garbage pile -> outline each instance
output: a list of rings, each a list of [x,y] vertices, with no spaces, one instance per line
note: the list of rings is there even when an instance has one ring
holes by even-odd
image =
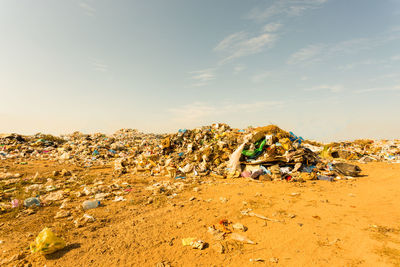
[[[362,163],[373,162],[383,162],[400,163],[400,140],[380,140],[376,141],[372,140],[354,140],[356,141],[348,142],[333,143],[323,146],[321,156],[328,159],[338,159],[351,160],[358,161]]]
[[[116,173],[137,172],[146,173],[152,175],[168,175],[176,179],[184,179],[191,177],[211,176],[218,178],[233,178],[242,177],[263,180],[275,180],[300,181],[316,179],[332,180],[338,176],[357,176],[361,170],[347,171],[340,171],[341,165],[331,164],[326,160],[321,159],[318,154],[302,144],[304,138],[298,137],[291,132],[287,132],[274,125],[257,128],[249,128],[245,130],[232,129],[227,124],[214,124],[191,130],[181,129],[177,133],[164,136],[158,145],[148,147],[144,152],[116,160],[114,168]]]
[[[90,134],[83,134],[79,132],[58,137],[51,135],[45,135],[40,133],[32,136],[23,136],[16,134],[6,135],[0,138],[0,159],[12,159],[25,161],[26,160],[55,160],[86,167],[109,164],[115,158],[131,156],[142,154],[146,155],[151,152],[152,148],[157,146],[158,140],[164,135],[146,134],[134,129],[122,129],[109,136],[100,133]]]
[[[291,132],[287,132],[274,125],[259,128],[235,129],[223,123],[191,129],[181,129],[175,134],[147,134],[131,129],[122,129],[109,136],[98,133],[89,135],[76,132],[72,134],[56,137],[51,135],[37,134],[33,136],[24,136],[13,134],[0,138],[0,159],[18,159],[22,165],[28,160],[54,160],[86,167],[101,165],[113,164],[114,174],[119,175],[126,173],[149,175],[154,176],[169,176],[178,179],[184,179],[191,177],[213,176],[219,178],[233,178],[242,177],[263,180],[275,180],[300,181],[316,179],[331,180],[338,176],[357,176],[359,172],[349,172],[337,171],[338,167],[329,163],[330,159],[356,153],[361,156],[360,148],[346,154],[342,151],[349,151],[345,144],[331,145],[323,148],[313,145]],[[389,145],[388,152],[399,155],[399,147],[395,152],[392,145]]]

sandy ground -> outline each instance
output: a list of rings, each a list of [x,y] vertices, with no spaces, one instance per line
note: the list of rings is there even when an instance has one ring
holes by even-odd
[[[155,196],[145,189],[148,185],[169,178],[146,178],[126,175],[120,178],[132,185],[133,189],[126,197],[127,201],[121,202],[106,201],[104,206],[85,212],[95,217],[96,221],[77,229],[70,218],[54,219],[60,204],[41,207],[35,214],[25,215],[22,211],[0,215],[0,261],[6,266],[30,264],[34,266],[400,266],[400,206],[397,202],[400,198],[400,164],[370,163],[361,167],[365,176],[354,180],[333,182],[319,181],[303,183],[273,182],[262,183],[243,179],[233,179],[221,180],[209,178],[200,183],[188,183],[186,189],[171,199],[162,194]],[[114,178],[110,167],[85,170],[70,166],[63,166],[53,163],[31,162],[27,165],[13,165],[9,162],[0,162],[0,167],[8,166],[10,171],[33,175],[37,170],[44,174],[67,167],[77,173],[82,172],[104,177],[110,181]],[[56,233],[64,238],[68,245],[65,249],[47,256],[31,255],[28,249],[29,244],[45,226],[51,227]],[[216,241],[207,231],[207,227],[218,224],[221,219],[244,224],[249,229],[242,234],[254,241],[256,245],[244,244],[232,240]],[[209,244],[203,251],[182,246],[181,239],[187,237],[197,237]],[[254,217],[242,215],[240,211],[251,208],[255,212],[280,222],[268,221]],[[73,200],[71,210],[75,219],[84,213],[78,207],[85,197]],[[226,251],[222,254],[215,248],[219,242]],[[262,260],[256,262],[250,259]]]

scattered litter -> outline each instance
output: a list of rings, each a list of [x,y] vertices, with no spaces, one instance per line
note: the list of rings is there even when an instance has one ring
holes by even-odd
[[[255,217],[265,220],[275,222],[283,222],[283,221],[275,219],[269,218],[259,214],[257,214],[251,211],[251,209],[245,209],[247,210],[242,210],[241,213],[243,215],[254,217]]]
[[[30,197],[32,198],[28,198],[24,200],[24,206],[26,207],[30,207],[35,206],[39,207],[41,203],[40,204],[40,200],[36,197]]]
[[[230,236],[231,239],[237,241],[249,244],[256,244],[256,243],[245,236],[241,235],[237,233],[232,233]]]
[[[84,201],[82,204],[83,209],[85,210],[97,208],[99,205],[100,207],[100,201],[96,200],[86,200],[88,201]]]
[[[253,259],[249,259],[250,262],[265,262],[265,260],[261,258],[255,258]]]

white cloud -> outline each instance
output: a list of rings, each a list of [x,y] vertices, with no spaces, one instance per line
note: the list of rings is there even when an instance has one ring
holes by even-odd
[[[327,90],[333,92],[331,93],[336,93],[340,92],[344,90],[344,87],[341,85],[318,85],[320,86],[316,86],[309,88],[303,89],[306,91],[314,91]]]
[[[382,87],[375,87],[373,88],[361,89],[354,92],[358,93],[365,93],[381,91],[400,91],[400,85],[394,85],[396,86]]]
[[[263,27],[263,31],[266,32],[277,32],[282,26],[282,24],[278,23],[270,23],[268,24]]]
[[[267,72],[260,73],[255,75],[251,77],[252,82],[255,83],[260,83],[262,82],[267,78],[271,76],[271,72],[269,71],[265,71]]]
[[[96,60],[95,60],[91,62],[91,64],[93,68],[93,70],[101,72],[108,72],[108,65],[103,63]]]
[[[233,72],[235,74],[237,74],[241,72],[247,68],[245,66],[240,64],[240,65],[235,66]]]
[[[191,78],[194,82],[192,85],[194,87],[201,87],[206,85],[211,81],[216,79],[215,70],[215,68],[208,68],[210,69],[206,69],[197,71],[194,71],[188,73],[192,75]]]
[[[338,67],[339,70],[343,70],[344,71],[348,70],[353,69],[356,67],[364,65],[368,65],[381,64],[385,63],[385,60],[381,60],[377,61],[377,60],[368,59],[363,61],[351,63],[341,66]]]
[[[395,61],[399,61],[400,59],[400,54],[398,55],[393,56],[392,55],[391,60]]]
[[[286,16],[297,16],[303,14],[305,11],[318,8],[322,6],[328,0],[275,0],[272,4],[265,8],[264,9],[260,8],[254,8],[246,17],[249,19],[257,21],[264,21],[271,18],[279,16],[279,17]]]
[[[390,35],[383,35],[370,38],[359,38],[342,41],[337,43],[329,44],[315,44],[309,45],[303,48],[292,54],[289,58],[287,62],[289,64],[298,64],[300,63],[305,64],[312,63],[328,59],[335,56],[343,54],[352,54],[357,53],[364,50],[370,50],[385,44],[391,41],[400,39],[400,35],[388,34]],[[354,66],[350,64],[344,67],[344,69],[350,69],[354,67]],[[366,60],[365,62],[361,62],[361,64],[372,64]]]
[[[95,15],[96,11],[96,9],[87,1],[80,1],[79,3],[78,1],[78,6],[84,11],[86,15],[93,17]]]
[[[289,64],[295,64],[307,62],[311,62],[315,61],[319,59],[318,56],[322,53],[324,46],[320,44],[316,44],[318,45],[310,45],[306,47],[301,49],[290,56],[287,62]]]
[[[280,108],[284,107],[285,102],[281,101],[255,101],[257,102],[245,103],[224,102],[216,104],[210,104],[202,102],[196,102],[184,105],[180,107],[176,108],[172,108],[168,110],[172,117],[173,121],[181,123],[184,125],[189,125],[198,126],[205,121],[214,121],[218,116],[225,115],[232,115],[245,112],[258,112],[261,110],[266,110]]]
[[[230,49],[231,49],[238,43],[245,39],[247,35],[246,32],[242,31],[230,35],[228,36],[218,43],[218,45],[213,49],[216,51],[224,51]]]
[[[277,38],[277,35],[273,33],[264,33],[251,37],[247,33],[242,31],[242,32],[235,33],[223,39],[213,50],[227,54],[228,54],[219,64],[223,64],[228,62],[234,59],[259,53],[263,51],[266,47],[272,47]]]
[[[307,76],[302,76],[300,79],[303,81],[309,80],[309,77]]]

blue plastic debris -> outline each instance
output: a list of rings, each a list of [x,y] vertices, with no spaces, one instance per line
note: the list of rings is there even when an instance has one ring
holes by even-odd
[[[294,142],[298,142],[299,144],[303,143],[301,142],[305,140],[300,136],[298,138],[293,132],[289,132],[290,136],[290,138],[289,136],[290,141]]]
[[[310,173],[317,167],[314,165],[309,165],[311,166],[306,166],[302,168],[302,171],[305,172]]]
[[[266,168],[267,167],[261,166],[260,165],[260,169],[262,169],[265,175],[266,174],[272,175],[271,171]]]

